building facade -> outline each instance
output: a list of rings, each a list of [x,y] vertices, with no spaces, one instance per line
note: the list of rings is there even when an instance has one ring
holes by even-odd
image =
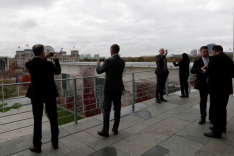
[[[26,62],[27,62],[33,59],[34,55],[32,49],[27,49],[23,50],[20,50],[16,51],[15,60],[15,65],[17,66],[24,67]],[[77,50],[72,50],[70,55],[68,55],[67,56],[66,51],[60,51],[58,54],[59,63],[60,62],[79,62],[79,51]],[[45,46],[45,50],[46,54],[48,52],[55,52],[54,48],[53,48],[50,46]],[[53,60],[53,58],[48,58],[47,60],[52,62]]]
[[[196,56],[198,54],[197,49],[193,49],[195,50],[192,50],[190,54],[193,56]]]

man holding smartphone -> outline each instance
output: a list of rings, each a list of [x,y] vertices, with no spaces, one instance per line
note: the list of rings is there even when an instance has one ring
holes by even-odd
[[[96,72],[99,74],[106,73],[105,75],[104,92],[103,113],[103,126],[102,130],[97,133],[101,136],[108,137],[109,137],[109,127],[110,113],[112,105],[112,101],[113,102],[115,114],[114,112],[114,124],[112,130],[116,136],[118,133],[118,129],[120,121],[122,91],[124,91],[124,87],[123,80],[122,78],[125,66],[125,60],[119,56],[120,47],[116,44],[115,44],[110,47],[110,49],[111,57],[107,59],[103,60],[104,62],[102,66],[100,66],[100,58],[97,62]]]
[[[54,75],[58,75],[61,74],[61,70],[60,65],[58,59],[58,53],[49,53],[45,54],[45,49],[43,45],[39,44],[33,46],[33,52],[35,56],[31,61],[25,63],[25,65],[30,74],[31,78],[31,84],[28,89],[26,96],[27,97],[31,98],[32,108],[34,119],[34,124],[33,145],[29,149],[33,152],[40,153],[42,144],[41,140],[42,138],[42,118],[44,107],[44,102],[45,104],[47,113],[50,121],[52,138],[51,139],[53,148],[56,149],[58,148],[58,138],[59,132],[57,118],[57,111],[56,98],[58,94],[57,88],[54,79]],[[46,60],[47,58],[51,57],[52,55],[54,59],[55,65],[51,62]]]
[[[155,73],[157,77],[157,81],[156,94],[156,101],[157,103],[161,103],[161,101],[167,102],[168,101],[163,98],[165,85],[167,77],[168,77],[169,72],[167,68],[167,60],[166,58],[167,54],[167,49],[165,53],[163,48],[162,47],[159,51],[160,55],[156,55],[155,60],[156,58],[156,68]]]

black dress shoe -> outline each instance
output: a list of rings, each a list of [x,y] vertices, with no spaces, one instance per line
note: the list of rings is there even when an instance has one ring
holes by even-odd
[[[186,96],[182,95],[178,97],[185,98],[185,97]]]
[[[160,103],[162,102],[158,99],[156,99],[157,104],[158,103]]]
[[[34,145],[31,145],[29,148],[30,151],[37,153],[41,153],[41,151],[42,153],[41,148],[40,149],[35,147]]]
[[[202,119],[197,123],[202,124],[204,124],[206,121],[203,119]]]
[[[54,143],[52,143],[53,149],[58,149],[58,144]]]
[[[210,132],[212,133],[204,133],[205,136],[212,138],[222,138],[222,133],[216,133]]]
[[[109,134],[107,133],[105,133],[101,131],[98,132],[98,133],[100,136],[109,137]]]
[[[214,130],[213,127],[209,127],[209,129],[213,131]],[[222,131],[222,133],[226,133],[226,129]]]
[[[118,135],[118,130],[113,128],[112,127],[112,131],[113,131],[115,135]]]
[[[189,98],[189,95],[184,96],[187,98]]]
[[[163,98],[161,98],[160,101],[166,102],[168,101]]]

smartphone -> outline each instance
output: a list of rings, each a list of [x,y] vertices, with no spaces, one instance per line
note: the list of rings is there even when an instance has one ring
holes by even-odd
[[[50,54],[51,58],[55,53],[56,52],[51,52]]]

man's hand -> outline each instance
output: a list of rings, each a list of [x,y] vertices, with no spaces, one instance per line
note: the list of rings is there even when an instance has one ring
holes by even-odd
[[[173,61],[174,62],[177,60],[174,58]]]
[[[167,56],[167,54],[169,53],[165,52],[164,55]]]
[[[58,53],[55,53],[53,57],[54,59],[58,59]]]
[[[100,65],[100,59],[98,59],[97,62],[98,65]]]
[[[208,65],[204,66],[200,69],[203,71],[204,74],[206,71],[206,69],[205,69],[207,66]]]
[[[53,52],[50,52],[46,54],[45,57],[46,58],[52,57],[50,55],[50,53],[51,53]]]

